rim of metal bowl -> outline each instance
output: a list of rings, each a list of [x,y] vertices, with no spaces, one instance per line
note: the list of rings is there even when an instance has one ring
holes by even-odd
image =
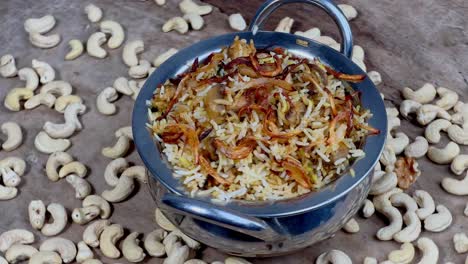
[[[255,36],[250,32],[231,33],[201,41],[181,50],[164,63],[148,78],[140,92],[134,106],[132,121],[134,140],[138,153],[151,174],[168,190],[179,195],[187,195],[179,179],[173,178],[171,166],[167,161],[164,154],[159,151],[157,143],[146,126],[148,119],[147,99],[149,101],[158,84],[162,83],[187,69],[189,64],[197,57],[205,57],[210,53],[220,48],[220,43],[231,43],[235,36],[247,39],[253,38],[257,47],[271,46],[272,39],[277,44],[273,45],[292,50],[288,46],[294,47],[297,51],[290,51],[302,56],[310,57],[318,56],[322,61],[338,70],[351,74],[366,74],[357,65],[340,53],[331,48],[306,38],[286,33],[263,31],[259,31]],[[356,187],[366,177],[371,173],[381,154],[386,137],[387,119],[384,104],[379,92],[368,77],[363,82],[351,85],[354,89],[362,92],[362,107],[371,110],[373,116],[368,123],[375,128],[379,129],[381,133],[377,135],[367,136],[362,149],[366,154],[364,158],[356,161],[351,167],[354,171],[354,176],[350,175],[349,171],[319,190],[294,198],[275,201],[248,201],[234,200],[222,205],[228,208],[251,216],[264,217],[277,217],[298,214],[323,206],[340,198]],[[192,198],[212,202],[210,197],[197,197]],[[298,46],[298,40],[308,43],[307,47]]]

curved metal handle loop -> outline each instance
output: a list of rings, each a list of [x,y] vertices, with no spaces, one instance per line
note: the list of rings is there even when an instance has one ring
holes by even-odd
[[[162,204],[170,209],[187,216],[214,224],[232,230],[249,235],[256,238],[266,241],[276,241],[282,237],[282,236],[271,228],[265,221],[251,216],[243,215],[231,210],[224,208],[220,208],[216,205],[206,202],[178,195],[167,193],[165,193],[161,200]]]
[[[336,24],[339,28],[342,42],[340,52],[346,56],[346,57],[351,58],[352,54],[353,41],[352,32],[348,22],[346,18],[339,8],[330,0],[269,0],[264,3],[258,10],[251,23],[248,30],[253,32],[255,36],[255,34],[262,26],[265,21],[276,9],[285,4],[296,3],[304,3],[313,5],[319,7],[325,11],[332,17]]]

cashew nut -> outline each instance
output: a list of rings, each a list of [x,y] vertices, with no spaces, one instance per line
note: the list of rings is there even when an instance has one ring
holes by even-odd
[[[30,43],[39,48],[45,49],[52,48],[56,46],[60,43],[61,39],[60,35],[59,34],[43,35],[37,32],[33,32],[29,34]]]
[[[407,211],[403,216],[404,224],[405,222],[406,227],[402,229],[393,235],[394,240],[401,243],[410,242],[416,240],[419,236],[421,232],[421,222],[417,215],[414,211]]]
[[[99,238],[105,227],[110,225],[110,221],[108,220],[96,220],[87,226],[83,233],[83,241],[88,245],[92,247],[98,247],[99,245]]]
[[[63,262],[65,263],[69,263],[73,261],[74,260],[77,253],[76,246],[71,240],[59,237],[53,237],[55,238],[50,238],[43,241],[39,249],[41,251],[50,251],[57,252],[60,256],[61,257]]]
[[[438,164],[448,164],[452,162],[456,156],[460,153],[460,149],[458,145],[457,144],[453,142],[449,142],[444,148],[440,149],[433,146],[430,146],[427,153],[428,158],[432,161]]]
[[[150,256],[157,257],[161,257],[165,255],[165,248],[163,244],[161,242],[165,237],[168,234],[162,229],[155,229],[145,237],[144,243],[144,247]]]
[[[413,197],[417,203],[420,208],[416,210],[416,212],[420,220],[425,220],[428,216],[432,215],[435,210],[435,204],[433,199],[431,195],[427,192],[423,190],[416,190],[413,195]]]
[[[118,96],[117,92],[114,88],[110,87],[108,87],[101,91],[101,92],[97,97],[96,102],[97,108],[100,113],[106,115],[111,115],[115,114],[117,110],[116,106],[112,103],[110,103],[116,100],[117,100]]]
[[[88,246],[85,242],[81,241],[77,243],[77,249],[76,260],[78,263],[82,263],[87,260],[92,259],[94,258],[94,254],[93,252]]]
[[[0,161],[0,168],[8,168],[13,170],[14,172],[20,176],[21,176],[24,174],[26,166],[26,164],[24,160],[18,157],[8,157],[1,160]]]
[[[367,74],[369,78],[374,84],[374,85],[378,85],[382,83],[382,78],[379,72],[375,71],[371,71],[367,73]]]
[[[188,13],[183,16],[183,17],[191,26],[193,30],[199,30],[203,27],[204,23],[203,17],[196,13]]]
[[[124,231],[122,226],[118,224],[113,224],[105,227],[100,237],[100,242],[99,244],[101,252],[107,257],[117,259],[115,258],[119,258],[121,254],[119,250],[116,246],[116,242],[124,235]]]
[[[168,252],[168,256],[163,262],[163,264],[182,264],[188,259],[189,255],[189,248],[186,246],[181,246],[175,245],[173,249],[169,254]]]
[[[60,166],[63,166],[73,161],[73,160],[72,156],[65,152],[58,151],[60,152],[55,152],[50,155],[47,161],[46,166],[46,174],[51,181],[58,181],[60,177],[59,178],[59,174],[57,171]]]
[[[8,55],[3,55],[0,59],[0,74],[1,76],[6,78],[13,77],[17,75],[17,71],[16,64],[14,57],[10,54],[6,54]]]
[[[106,219],[110,217],[111,213],[111,207],[110,205],[105,199],[98,195],[89,195],[83,200],[82,205],[84,207],[96,206],[100,209],[100,213],[99,214],[102,219]]]
[[[359,232],[360,228],[359,223],[354,219],[356,218],[352,218],[343,226],[343,230],[348,233],[355,233]]]
[[[123,28],[118,22],[110,20],[105,20],[107,21],[102,21],[100,24],[100,28],[101,32],[111,34],[111,36],[107,44],[110,49],[115,49],[121,46],[125,38],[125,33]]]
[[[31,256],[28,263],[31,264],[61,264],[62,260],[59,254],[53,251],[39,251]]]
[[[374,214],[375,210],[374,204],[369,199],[365,199],[364,204],[362,208],[362,212],[364,217],[367,218],[371,217]]]
[[[405,155],[406,157],[419,158],[423,157],[427,153],[429,146],[428,141],[423,137],[419,136],[417,137],[416,137],[414,142],[408,145],[405,149]]]
[[[54,107],[55,110],[63,114],[68,105],[75,103],[79,103],[81,104],[83,103],[82,98],[76,95],[62,95],[64,96],[60,96],[56,99]]]
[[[395,153],[397,155],[401,154],[409,144],[409,140],[408,136],[404,133],[403,132],[399,132],[397,133],[396,133],[395,137],[388,137],[386,143],[387,144],[391,146]]]
[[[392,206],[392,205],[388,205],[381,208],[376,207],[377,211],[378,211],[388,218],[389,222],[390,222],[389,225],[379,229],[376,235],[379,240],[391,240],[395,234],[402,230],[403,220],[402,216],[398,209]]]
[[[166,0],[154,0],[154,1],[157,5],[162,6],[166,3]]]
[[[128,81],[125,77],[120,77],[116,79],[113,84],[113,88],[118,92],[126,95],[131,96],[133,93],[129,86]],[[133,67],[137,67],[139,66],[135,66]]]
[[[12,264],[27,260],[34,254],[38,252],[38,251],[35,247],[28,245],[18,244],[14,244],[6,251],[5,256],[8,262]]]
[[[0,201],[13,199],[14,198],[17,196],[17,192],[18,192],[17,188],[13,187],[6,187],[0,184]]]
[[[105,58],[107,55],[107,51],[100,46],[107,41],[107,39],[105,33],[101,32],[96,32],[92,34],[91,34],[88,39],[87,41],[86,48],[88,55],[98,58]]]
[[[436,96],[436,91],[435,87],[431,84],[427,83],[422,86],[422,87],[415,91],[407,87],[403,88],[402,93],[403,97],[406,99],[412,100],[418,102],[422,104],[426,104],[434,100]]]
[[[125,136],[132,140],[133,140],[133,134],[132,127],[130,126],[124,126],[126,127],[122,127],[115,131],[115,137],[119,138],[117,137]]]
[[[397,176],[392,170],[388,169],[382,176],[374,181],[373,181],[369,194],[374,195],[379,195],[385,193],[389,191],[397,186],[397,180],[398,182]]]
[[[32,62],[32,68],[36,71],[40,78],[40,83],[45,84],[54,80],[55,78],[55,70],[48,63],[41,61],[33,59]]]
[[[31,226],[35,229],[39,230],[44,226],[45,222],[46,208],[42,200],[32,200],[29,204],[28,209],[29,219]]]
[[[352,261],[347,254],[339,250],[333,249],[329,251],[324,253],[323,253],[316,259],[315,264],[324,264],[333,263],[348,264],[352,264]]]
[[[423,255],[418,264],[437,264],[439,256],[439,251],[437,246],[431,239],[424,237],[418,239],[417,243],[417,247],[421,250]]]
[[[68,218],[66,210],[63,206],[63,205],[56,203],[52,203],[47,206],[47,210],[50,214],[52,219],[53,219],[51,223],[45,223],[42,229],[41,228],[41,233],[46,236],[54,236],[62,232],[65,227],[67,223]]]
[[[13,229],[8,231],[4,232],[0,235],[0,251],[2,252],[6,252],[12,245],[17,244],[30,244],[34,242],[34,235],[30,231],[23,229]]]
[[[236,14],[231,14],[228,19],[230,27],[235,30],[240,31],[244,31],[246,28],[247,27],[246,22],[242,15],[239,13],[234,13]]]
[[[42,131],[40,132],[39,132],[35,138],[34,144],[37,150],[44,153],[49,154],[55,152],[57,152],[64,151],[70,147],[71,143],[68,139],[54,139],[49,136],[46,132]]]
[[[86,166],[80,162],[76,161],[72,161],[72,162],[65,164],[59,171],[59,178],[63,178],[70,174],[74,174],[82,178],[86,176],[87,170]]]
[[[72,87],[69,82],[59,80],[57,81],[52,81],[48,83],[41,87],[40,92],[41,94],[45,93],[49,93],[60,96],[70,95],[72,92]]]
[[[165,230],[170,232],[176,230],[177,228],[162,212],[159,208],[155,209],[155,220],[159,227],[163,228]]]
[[[464,129],[457,125],[452,125],[448,128],[447,132],[450,139],[459,144],[466,145],[468,145],[468,128]]]
[[[148,178],[146,168],[143,166],[134,166],[127,168],[122,172],[121,177],[127,177],[134,178],[140,182],[144,184],[148,183]]]
[[[81,208],[75,208],[72,213],[72,218],[73,222],[74,222],[81,225],[89,223],[91,221],[97,217],[100,213],[101,209],[97,206],[91,205],[93,206],[89,206]]]
[[[416,202],[412,197],[405,193],[396,193],[391,195],[390,200],[392,204],[393,205],[397,207],[404,207],[407,213],[408,212],[415,212],[418,208],[418,206]]]
[[[33,96],[24,103],[25,110],[26,109],[32,109],[37,107],[40,105],[44,105],[50,108],[55,104],[56,98],[53,94],[49,93],[40,93]]]
[[[416,113],[422,105],[418,102],[411,100],[403,100],[400,105],[400,114],[406,118],[408,118],[409,114],[414,113]]]
[[[78,199],[82,199],[86,197],[92,192],[92,188],[90,183],[76,174],[71,174],[67,176],[66,175],[66,180],[75,190],[75,197]]]
[[[385,144],[382,154],[379,160],[382,164],[383,165],[388,168],[393,168],[397,160],[395,152],[391,146],[387,144]]]
[[[73,39],[68,42],[68,43],[70,47],[70,51],[65,55],[65,60],[73,60],[80,56],[84,51],[84,47],[83,44],[80,40],[76,39]]]
[[[425,137],[428,141],[429,142],[434,144],[439,143],[441,137],[440,132],[441,131],[447,131],[448,128],[452,125],[450,121],[443,119],[438,119],[434,121],[433,121],[426,127],[425,132]]]
[[[132,80],[129,81],[129,86],[132,91],[133,92],[131,97],[132,97],[133,101],[134,99],[135,101],[138,96],[141,89],[141,86],[138,85],[136,81]]]
[[[184,234],[181,230],[177,229],[176,229],[167,235],[170,236],[176,236],[183,240],[186,245],[190,248],[195,249],[195,250],[200,248],[201,246],[201,244],[197,241]]]
[[[466,177],[462,180],[457,180],[452,178],[446,177],[443,179],[441,184],[444,190],[452,194],[461,196],[468,195],[468,172]]]
[[[181,34],[185,34],[188,30],[188,24],[186,20],[184,18],[180,17],[177,16],[170,19],[163,25],[162,30],[164,32],[171,32],[169,31],[175,30]]]
[[[66,107],[64,114],[65,123],[59,124],[53,123],[49,121],[46,122],[43,127],[44,131],[49,135],[54,138],[67,138],[71,136],[77,130],[81,130],[82,126],[78,118],[78,114],[83,114],[86,110],[86,106],[81,103],[72,103]]]
[[[138,65],[138,59],[137,54],[138,54],[144,51],[144,44],[142,40],[135,40],[133,41],[127,42],[124,46],[122,56],[122,58],[125,64],[129,67],[135,66]]]
[[[379,263],[376,261],[378,260],[372,257],[365,257],[363,263],[364,264],[375,264]]]
[[[310,39],[314,39],[318,38],[321,34],[320,29],[315,27],[304,32],[300,31],[297,31],[293,34],[305,37]]]
[[[295,20],[289,17],[284,17],[284,18],[280,20],[280,21],[276,27],[274,31],[278,32],[289,33],[290,33],[292,26]]]
[[[438,89],[437,87],[437,93],[441,98],[435,102],[436,105],[444,109],[444,110],[448,110],[452,108],[458,101],[459,97],[457,93],[449,89],[443,87],[439,87]]]
[[[21,177],[14,171],[10,168],[8,167],[4,167],[6,168],[1,167],[0,170],[0,174],[3,179],[3,182],[6,187],[17,187],[21,182]]]
[[[465,129],[468,129],[468,104],[462,103],[463,102],[458,102],[454,107],[454,109],[456,113],[452,115],[452,122],[456,124],[463,125],[461,126]]]
[[[93,4],[89,4],[84,8],[84,12],[88,15],[87,16],[90,22],[97,22],[102,19],[103,14],[102,9]]]
[[[122,136],[118,137],[117,142],[111,147],[106,147],[102,149],[101,153],[106,157],[114,159],[121,157],[123,157],[127,152],[130,147],[130,141],[131,139],[125,136]]]
[[[51,15],[45,15],[45,16],[38,18],[31,18],[27,19],[24,23],[24,27],[25,31],[29,33],[36,32],[41,33],[45,33],[49,31],[55,26],[56,22],[55,18]]]
[[[443,205],[437,205],[436,209],[438,213],[433,214],[427,217],[424,221],[424,228],[429,231],[434,232],[440,232],[444,230],[450,226],[452,222],[452,216],[449,210]]]
[[[388,259],[394,263],[409,264],[414,258],[415,254],[415,250],[413,244],[409,243],[406,242],[401,245],[399,250],[395,250],[389,253],[388,255]]]
[[[4,105],[6,108],[12,111],[20,111],[21,109],[20,101],[22,100],[26,100],[30,99],[33,95],[34,94],[32,90],[31,89],[23,88],[12,88],[8,93],[5,98]]]
[[[101,196],[108,201],[113,203],[120,202],[126,199],[132,192],[135,186],[134,181],[134,179],[129,177],[120,177],[118,182],[116,186],[112,189],[103,191]]]
[[[358,14],[356,9],[352,6],[347,4],[339,4],[338,6],[343,13],[347,19],[349,21],[350,21],[357,17]]]
[[[455,157],[451,164],[451,168],[452,172],[458,175],[461,175],[464,171],[464,170],[468,168],[468,155],[459,155]]]
[[[106,167],[104,174],[104,178],[107,184],[111,186],[116,186],[118,182],[119,176],[118,178],[117,174],[124,171],[128,166],[128,165],[127,161],[123,158],[118,158],[116,159],[111,161]]]
[[[130,67],[128,73],[129,76],[135,79],[139,79],[144,78],[148,76],[149,69],[151,68],[151,65],[149,61],[145,60],[140,60],[138,65]]]
[[[213,7],[209,5],[199,5],[191,0],[184,0],[179,3],[179,7],[183,14],[191,13],[195,13],[202,16],[211,13],[213,9]]]
[[[153,65],[154,67],[158,67],[161,65],[168,59],[174,55],[178,52],[178,50],[174,48],[170,48],[170,49],[161,54],[153,60]]]
[[[468,252],[468,238],[465,233],[458,233],[454,235],[453,240],[454,246],[457,253],[462,254]]]
[[[128,260],[130,262],[139,262],[143,260],[146,256],[142,248],[138,245],[140,241],[137,236],[141,235],[137,232],[133,232],[127,236],[124,240],[122,244],[122,251],[124,258]]]
[[[1,129],[2,133],[7,135],[7,139],[3,142],[2,147],[5,151],[11,151],[17,148],[21,145],[23,137],[21,128],[17,123],[13,122],[6,122],[1,125]]]
[[[424,104],[418,109],[416,114],[417,116],[417,121],[422,125],[426,125],[433,121],[436,117],[437,117],[449,120],[451,119],[451,115],[445,110],[435,105],[429,104]]]
[[[19,79],[24,81],[26,82],[24,86],[24,87],[29,89],[34,90],[38,87],[39,82],[39,78],[35,71],[31,68],[26,67],[24,68],[23,68],[18,71],[18,75]]]

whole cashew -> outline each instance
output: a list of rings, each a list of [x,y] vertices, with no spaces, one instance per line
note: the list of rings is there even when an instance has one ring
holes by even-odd
[[[388,218],[390,223],[389,225],[379,229],[376,235],[379,240],[391,240],[395,234],[402,230],[403,220],[402,216],[398,209],[397,209],[391,205],[387,205],[382,208],[377,208],[376,206],[377,211],[378,211]]]
[[[414,258],[415,254],[415,250],[413,244],[409,243],[406,242],[401,245],[399,250],[395,250],[389,253],[388,258],[388,259],[394,263],[409,264]]]
[[[115,49],[121,46],[125,38],[125,33],[123,28],[118,22],[110,20],[105,20],[107,21],[102,21],[100,24],[100,28],[101,32],[111,34],[111,36],[107,44],[110,49]]]
[[[438,89],[437,87],[437,93],[441,98],[434,103],[445,110],[448,110],[452,108],[458,101],[459,97],[457,93],[449,89],[443,87],[439,87]]]
[[[107,257],[117,259],[115,258],[119,258],[121,254],[119,250],[116,246],[116,242],[124,235],[124,231],[121,225],[115,224],[111,224],[113,225],[107,226],[105,227],[100,237],[100,244],[99,244],[101,252]]]
[[[362,210],[363,215],[365,218],[369,218],[370,217],[374,214],[375,210],[374,204],[368,199],[367,198],[364,202],[364,204]]]
[[[142,248],[138,245],[140,241],[137,236],[141,235],[137,232],[133,232],[127,236],[124,240],[122,244],[122,253],[125,259],[126,259],[130,262],[139,262],[143,260],[146,256]]]
[[[12,88],[8,93],[5,98],[4,102],[4,106],[8,109],[12,111],[20,111],[21,109],[20,101],[22,100],[26,100],[30,99],[33,95],[34,94],[32,90],[31,89],[23,88]]]
[[[17,196],[17,192],[18,192],[17,188],[13,187],[6,187],[0,184],[0,201],[13,199],[14,198]]]
[[[316,259],[315,264],[324,264],[333,263],[348,264],[352,264],[352,261],[347,254],[339,250],[331,249],[333,250],[323,253]]]
[[[18,176],[22,176],[24,173],[26,168],[26,164],[24,160],[20,158],[16,157],[8,157],[1,160],[0,161],[0,168],[2,169],[6,169],[6,173],[12,170]],[[4,174],[3,177],[5,177],[5,176]],[[4,182],[5,180],[5,178],[4,178]]]
[[[159,208],[155,209],[155,220],[159,227],[163,228],[165,230],[170,232],[176,230],[177,228],[162,212]]]
[[[114,159],[121,157],[123,157],[127,152],[130,147],[130,143],[131,139],[125,136],[122,136],[118,137],[117,142],[111,147],[107,147],[103,148],[101,152],[103,156]]]
[[[30,244],[34,242],[34,235],[30,231],[23,229],[13,229],[8,231],[4,232],[0,235],[0,251],[2,252],[6,252],[12,245],[17,244]]]
[[[18,71],[18,75],[19,79],[24,81],[26,82],[24,86],[26,88],[33,90],[37,89],[39,82],[39,78],[35,71],[31,68],[26,67],[24,68],[23,68]]]
[[[162,30],[164,32],[169,32],[173,30],[174,30],[180,33],[180,34],[184,34],[188,31],[189,27],[187,22],[184,18],[176,16],[170,19],[163,25]]]
[[[83,199],[89,195],[92,191],[92,188],[90,183],[84,179],[80,177],[75,174],[71,174],[67,176],[66,175],[66,180],[75,190],[75,197],[78,199]]]
[[[87,226],[83,233],[83,241],[88,245],[92,247],[98,247],[99,245],[99,238],[105,227],[110,225],[110,221],[108,220],[96,220]]]
[[[13,77],[17,75],[17,71],[15,59],[11,54],[8,54],[1,57],[0,58],[0,75],[5,78]]]
[[[63,231],[67,223],[68,218],[66,210],[61,204],[56,203],[52,203],[47,206],[47,210],[50,214],[53,221],[50,223],[45,223],[42,229],[41,228],[41,233],[46,236],[54,236],[58,234]]]
[[[183,16],[183,17],[191,26],[193,30],[199,30],[203,27],[204,23],[203,17],[198,14],[194,13],[188,13]]]
[[[417,121],[422,125],[426,125],[433,121],[436,117],[449,120],[451,119],[451,115],[445,110],[441,108],[438,106],[430,104],[424,104],[418,109],[416,114],[417,116]]]
[[[97,217],[100,213],[100,208],[97,206],[92,205],[92,206],[85,207],[81,208],[75,208],[72,213],[72,218],[73,222],[74,222],[81,225],[89,223],[91,221]]]
[[[144,78],[148,76],[149,69],[151,68],[151,65],[149,61],[145,60],[140,60],[138,65],[130,67],[128,73],[129,76],[135,79],[139,79]]]
[[[178,52],[178,50],[174,48],[170,48],[170,49],[161,54],[153,60],[153,65],[154,67],[158,67],[162,64],[168,59],[174,55]]]
[[[29,34],[30,43],[39,48],[46,49],[52,48],[56,46],[60,43],[61,39],[60,35],[58,34],[53,34],[45,36],[40,33],[36,32],[33,32]]]
[[[83,103],[82,98],[76,95],[63,95],[65,96],[60,96],[56,99],[54,107],[55,110],[63,114],[68,105],[75,103],[79,103],[81,104]]]
[[[416,202],[412,197],[405,193],[395,193],[390,196],[390,201],[394,206],[399,207],[404,207],[407,213],[408,212],[415,212],[418,208],[418,206]]]
[[[358,233],[360,229],[359,223],[354,219],[356,218],[351,218],[343,227],[342,229],[346,232],[349,233]]]
[[[72,87],[69,82],[59,80],[57,81],[51,81],[46,84],[40,89],[40,93],[51,93],[55,95],[61,96],[70,95],[72,92]]]
[[[391,146],[387,144],[385,144],[382,154],[380,157],[379,161],[380,161],[382,165],[389,169],[394,167],[397,159],[396,156],[395,152]]]
[[[35,32],[42,33],[46,33],[48,32],[55,26],[56,22],[55,18],[51,15],[45,15],[45,16],[38,18],[31,18],[27,19],[24,23],[24,28],[26,32],[30,33]]]
[[[83,200],[82,205],[83,207],[96,206],[100,209],[100,213],[99,214],[102,219],[106,219],[110,217],[111,213],[111,207],[110,205],[105,199],[98,195],[89,195]]]
[[[133,93],[129,86],[128,81],[125,77],[120,77],[116,79],[113,84],[113,88],[118,92],[126,95],[131,96]]]
[[[430,146],[427,153],[428,158],[432,161],[438,164],[448,164],[452,162],[456,156],[460,153],[460,149],[458,145],[457,144],[453,142],[449,142],[444,148],[440,149],[433,146]]]
[[[243,31],[246,29],[247,25],[244,18],[243,18],[242,14],[238,13],[234,13],[236,14],[231,14],[228,19],[230,27],[233,29],[237,31]]]
[[[77,115],[82,114],[86,111],[86,106],[81,103],[73,103],[67,106],[64,113],[65,123],[58,124],[48,121],[44,124],[43,128],[45,132],[49,135],[54,138],[67,138],[71,136],[77,130],[81,130],[82,126]]]
[[[413,195],[414,200],[415,200],[420,208],[416,210],[416,212],[420,220],[424,220],[429,216],[433,214],[435,210],[435,204],[433,199],[431,195],[427,192],[423,190],[416,190]]]
[[[464,129],[457,125],[452,125],[448,128],[447,132],[450,138],[450,139],[459,144],[466,145],[468,145],[468,128]]]
[[[183,263],[188,259],[189,255],[189,248],[186,246],[177,246],[177,244],[169,254],[168,252],[168,256],[163,262],[163,264],[174,264]]]
[[[374,181],[373,181],[369,194],[374,195],[379,195],[385,193],[389,191],[397,186],[397,180],[398,182],[397,175],[391,170],[387,170],[380,178]]]
[[[456,124],[463,125],[461,126],[465,129],[468,129],[468,103],[465,103],[459,102],[454,106],[453,110],[454,109],[456,113],[452,115],[452,119],[451,121]]]
[[[36,149],[43,153],[50,154],[50,153],[64,151],[70,147],[71,143],[68,139],[54,139],[49,136],[46,132],[42,131],[36,135],[34,142]]]
[[[135,186],[134,181],[134,179],[129,177],[120,177],[118,182],[116,186],[111,190],[105,190],[103,191],[101,196],[108,201],[114,203],[120,202],[126,199],[132,192]]]
[[[412,113],[416,113],[422,105],[418,102],[411,100],[403,100],[400,105],[400,114],[406,118]]]
[[[276,27],[274,31],[278,32],[289,33],[290,33],[292,26],[295,20],[289,17],[284,17],[284,18],[280,20],[280,21]]]
[[[34,200],[30,202],[28,207],[29,221],[31,225],[34,229],[39,230],[44,226],[45,222],[46,208],[44,203],[40,200]]]
[[[396,133],[395,137],[388,137],[386,143],[387,144],[391,146],[395,153],[397,155],[401,154],[409,144],[409,140],[408,136],[404,133],[403,132],[399,132],[397,133]]]
[[[21,128],[17,123],[13,122],[6,122],[1,125],[1,130],[3,134],[7,135],[7,139],[3,142],[2,147],[5,151],[10,151],[14,150],[20,146],[22,142],[23,138],[23,136]]]
[[[450,121],[443,119],[437,119],[429,124],[426,128],[425,131],[425,137],[429,143],[430,143],[434,144],[439,143],[441,137],[440,132],[441,131],[447,131],[448,128],[452,125]]]
[[[53,94],[49,93],[41,93],[33,96],[24,103],[25,110],[26,109],[32,109],[37,107],[41,105],[44,105],[50,108],[55,104],[56,98]]]
[[[4,167],[0,168],[0,174],[3,179],[3,182],[6,187],[17,187],[21,182],[21,178],[16,172],[12,170],[8,167],[2,168]]]
[[[465,175],[465,178],[461,180],[457,180],[452,178],[446,177],[443,179],[441,184],[444,190],[452,194],[461,196],[468,195],[468,172],[466,177]]]
[[[28,263],[31,264],[61,264],[62,260],[59,254],[53,251],[39,251],[31,256]]]
[[[427,153],[429,146],[428,141],[423,137],[419,136],[417,137],[416,137],[414,142],[408,145],[405,149],[405,155],[406,157],[419,158],[423,157]]]
[[[28,245],[18,244],[14,244],[6,251],[5,256],[8,262],[12,264],[27,260],[34,254],[38,252],[38,251],[35,247]]]
[[[46,174],[51,181],[58,181],[60,177],[59,178],[59,174],[57,171],[60,166],[63,166],[73,161],[73,160],[72,156],[65,152],[55,152],[50,155],[47,161],[46,166]]]
[[[314,27],[304,32],[302,31],[297,31],[293,34],[305,37],[311,39],[315,39],[322,35],[319,28]]]
[[[468,252],[468,238],[466,234],[464,233],[456,233],[453,238],[453,241],[455,249],[457,253],[462,254]]]
[[[96,102],[97,108],[100,113],[106,115],[111,115],[115,114],[117,110],[116,106],[112,103],[110,103],[116,100],[117,100],[118,96],[117,92],[114,88],[110,87],[108,87],[101,91],[101,92],[97,97]]]
[[[406,99],[412,100],[418,102],[422,104],[426,104],[434,100],[436,96],[436,91],[435,87],[431,84],[427,83],[422,86],[422,87],[415,91],[407,87],[403,88],[402,93],[403,97]]]
[[[103,14],[102,9],[93,4],[89,4],[84,8],[84,12],[86,13],[88,18],[90,22],[97,22],[102,19]]]
[[[41,251],[51,251],[56,252],[61,256],[62,260],[64,263],[68,263],[72,262],[75,258],[77,253],[76,246],[71,240],[59,237],[52,237],[54,238],[45,239],[47,240],[43,241],[39,249]]]
[[[182,12],[182,13],[186,14],[191,13],[195,13],[202,16],[211,13],[213,9],[213,7],[209,5],[199,5],[194,2],[192,1],[194,0],[184,0],[179,3],[179,7]]]
[[[77,243],[77,251],[76,260],[78,263],[82,263],[87,260],[92,259],[94,258],[94,254],[93,252],[88,246],[85,242],[81,241]]]
[[[123,49],[122,58],[125,64],[129,67],[135,66],[138,65],[138,59],[137,54],[138,54],[144,51],[144,44],[142,40],[136,40],[134,41],[130,41],[125,44]]]
[[[40,83],[45,84],[54,80],[55,78],[55,71],[51,66],[51,65],[45,62],[33,59],[32,62],[32,68],[36,71],[39,76],[40,80]]]
[[[107,55],[107,51],[100,46],[107,41],[107,39],[105,33],[101,32],[96,32],[92,34],[91,34],[88,39],[87,41],[86,48],[88,55],[89,55],[96,58],[105,58]]]
[[[145,237],[144,243],[144,247],[150,256],[157,257],[161,257],[165,255],[166,254],[164,245],[160,242],[166,237],[167,233],[167,232],[162,229],[155,229]]]
[[[121,177],[127,177],[134,178],[144,184],[148,183],[148,178],[146,168],[143,166],[133,166],[126,169],[122,172]]]
[[[419,236],[421,232],[421,222],[417,215],[414,211],[408,211],[404,214],[403,219],[406,226],[406,227],[402,229],[393,235],[394,240],[401,243],[410,242],[416,240]]]
[[[201,244],[197,241],[184,234],[181,230],[177,229],[176,229],[167,235],[170,236],[176,236],[182,240],[184,241],[184,242],[189,248],[197,250],[198,249],[201,247]]]
[[[73,39],[68,42],[68,43],[70,47],[70,51],[65,55],[65,60],[73,60],[77,58],[84,52],[84,48],[83,44],[80,40],[76,39]]]
[[[451,164],[451,168],[452,172],[458,175],[461,175],[468,167],[468,155],[459,155],[455,157]]]
[[[419,264],[437,264],[439,256],[439,251],[437,246],[431,239],[424,237],[418,239],[417,243],[417,247],[421,250],[423,255],[421,259],[418,263]]]
[[[376,71],[371,71],[367,73],[367,74],[369,78],[374,84],[374,85],[378,85],[382,83],[382,78],[380,73]]]
[[[132,94],[132,99],[135,100],[136,100],[141,89],[140,85],[139,87],[136,81],[132,80],[129,81],[129,86],[133,93]]]
[[[358,14],[356,10],[353,6],[346,4],[339,4],[338,6],[343,13],[347,19],[349,21],[350,21],[357,17]]]
[[[87,172],[87,169],[85,165],[80,162],[76,161],[72,161],[72,162],[65,164],[59,171],[59,178],[64,178],[68,175],[70,174],[74,174],[82,178],[86,176]]]
[[[133,134],[132,127],[130,126],[124,126],[126,127],[122,127],[117,130],[116,131],[114,135],[118,138],[118,137],[125,136],[132,140],[133,140]]]
[[[127,161],[123,158],[119,158],[112,160],[106,167],[104,174],[104,178],[107,184],[111,186],[116,186],[118,182],[119,177],[116,175],[121,172],[122,172],[129,166]]]

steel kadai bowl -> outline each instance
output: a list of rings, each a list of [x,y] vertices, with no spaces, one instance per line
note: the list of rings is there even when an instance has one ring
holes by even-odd
[[[214,203],[208,198],[194,197],[187,196],[180,181],[172,176],[172,169],[158,145],[145,125],[148,121],[146,101],[151,99],[154,89],[168,79],[187,70],[187,62],[191,62],[196,58],[202,59],[224,47],[229,46],[236,36],[248,40],[253,39],[257,48],[267,48],[279,47],[284,48],[297,55],[311,59],[316,57],[336,70],[350,74],[366,74],[351,60],[352,46],[352,34],[347,20],[334,3],[328,0],[270,0],[263,4],[252,21],[249,31],[222,35],[199,42],[178,52],[157,69],[147,80],[138,97],[134,106],[132,126],[136,147],[144,163],[153,177],[150,188],[157,205],[167,217],[187,235],[207,245],[231,254],[249,257],[258,256],[269,256],[285,254],[298,250],[330,237],[346,223],[350,217],[356,213],[369,191],[371,180],[371,173],[381,153],[385,141],[386,133],[367,137],[363,145],[366,156],[353,164],[354,176],[344,175],[318,191],[288,200],[260,202],[234,201],[222,205]],[[286,33],[261,31],[260,28],[267,17],[280,6],[289,3],[306,3],[320,7],[332,17],[340,29],[342,38],[341,53],[331,48],[306,38]],[[352,88],[361,92],[362,105],[371,111],[373,116],[369,121],[370,125],[382,131],[386,131],[387,122],[384,104],[379,93],[368,77],[363,82],[351,84]]]

